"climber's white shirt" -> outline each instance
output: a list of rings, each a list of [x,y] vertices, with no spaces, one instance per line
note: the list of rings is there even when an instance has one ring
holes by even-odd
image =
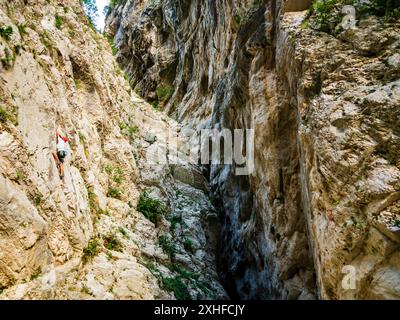
[[[66,144],[64,140],[62,138],[58,136],[57,139],[57,151],[66,151]]]

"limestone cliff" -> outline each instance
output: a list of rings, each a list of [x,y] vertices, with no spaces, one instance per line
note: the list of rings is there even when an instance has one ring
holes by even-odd
[[[310,11],[311,1],[303,0],[239,1],[173,0],[119,0],[107,17],[107,34],[114,39],[118,62],[128,75],[131,86],[144,98],[189,128],[255,128],[255,172],[249,176],[235,176],[233,166],[211,166],[208,170],[213,193],[222,220],[222,247],[220,251],[219,271],[222,281],[231,297],[251,298],[304,299],[320,298],[327,299],[400,299],[400,236],[399,232],[400,202],[399,121],[400,113],[400,31],[398,21],[399,1],[391,1],[391,8],[378,7],[377,1],[352,2],[356,11],[356,25],[348,27],[340,21],[352,24],[352,20],[345,20],[344,1],[318,1]],[[342,285],[346,265],[356,270],[356,287],[349,289]]]
[[[111,51],[108,41],[91,28],[79,1],[16,0],[0,2],[0,299],[84,299],[225,298],[226,294],[219,282],[215,267],[214,252],[218,227],[216,212],[207,195],[207,186],[197,167],[184,162],[171,163],[167,154],[158,159],[152,151],[166,148],[168,130],[179,129],[178,124],[153,108],[131,90]],[[52,153],[55,148],[55,134],[58,128],[70,137],[69,152],[65,161],[65,178],[60,180]],[[179,151],[185,143],[179,136],[176,145]]]

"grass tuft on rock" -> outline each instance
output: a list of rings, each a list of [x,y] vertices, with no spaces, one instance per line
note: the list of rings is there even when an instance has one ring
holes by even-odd
[[[146,218],[152,222],[157,225],[163,215],[165,214],[166,210],[165,206],[162,204],[160,200],[152,198],[148,195],[147,191],[144,191],[140,196],[137,206],[137,211],[141,212]]]
[[[183,281],[182,277],[178,276],[173,276],[175,277],[168,277],[162,278],[162,286],[165,290],[174,292],[174,294],[177,300],[190,300],[191,298],[188,288],[187,284]]]
[[[55,16],[55,25],[57,29],[61,29],[62,27],[63,21],[62,17],[60,17],[57,13]]]
[[[116,236],[115,234],[110,234],[105,237],[104,237],[103,241],[104,245],[108,250],[122,252],[123,250],[123,246],[121,242]]]
[[[83,251],[82,259],[84,263],[86,263],[92,259],[99,251],[99,246],[100,244],[98,240],[98,239],[94,239],[96,238],[90,240],[87,246]]]
[[[11,39],[11,36],[13,32],[13,28],[10,26],[2,26],[4,27],[0,27],[0,36],[7,40],[7,41]]]

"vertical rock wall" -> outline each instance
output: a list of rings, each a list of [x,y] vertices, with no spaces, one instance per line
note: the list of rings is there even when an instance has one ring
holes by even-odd
[[[180,125],[155,110],[132,91],[114,57],[106,39],[91,28],[79,1],[18,0],[0,2],[0,280],[0,299],[170,299],[225,298],[226,294],[219,282],[215,266],[215,234],[210,230],[218,230],[218,225],[210,225],[217,215],[206,193],[207,185],[199,178],[198,168],[185,162],[172,163],[165,153],[161,158],[153,158],[153,150],[165,150],[170,129],[176,133]],[[70,138],[68,153],[64,163],[65,175],[61,181],[52,153],[55,149],[55,134],[59,129]],[[179,153],[185,143],[184,137],[179,137],[176,149]],[[151,214],[158,214],[158,219],[152,219]]]
[[[354,30],[335,29],[334,33],[321,32],[315,29],[318,12],[309,17],[310,1],[188,1],[180,0],[146,1],[123,1],[111,11],[107,19],[107,33],[114,38],[118,61],[129,76],[131,86],[144,97],[190,128],[253,128],[255,132],[255,172],[248,176],[235,176],[233,166],[210,166],[209,178],[223,224],[220,272],[223,283],[232,297],[249,298],[304,299],[320,298],[327,299],[399,298],[399,235],[395,226],[399,218],[399,164],[398,160],[399,122],[399,25],[372,14],[363,16]],[[342,285],[346,265],[355,268],[356,286],[350,289]]]

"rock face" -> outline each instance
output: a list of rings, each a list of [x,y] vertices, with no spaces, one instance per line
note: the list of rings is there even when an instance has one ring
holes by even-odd
[[[289,299],[400,299],[400,235],[397,231],[400,217],[399,109],[400,101],[400,33],[398,22],[371,14],[360,15],[355,28],[347,28],[339,24],[342,18],[339,0],[329,21],[338,21],[336,25],[321,26],[319,12],[306,13],[311,1],[188,1],[180,0],[146,1],[128,0],[116,5],[107,17],[107,33],[114,38],[118,61],[129,77],[131,86],[145,98],[160,106],[175,119],[192,129],[211,128],[253,128],[255,132],[255,172],[248,176],[236,176],[233,165],[209,167],[209,177],[216,205],[221,213],[223,246],[220,251],[220,276],[230,297]]]
[[[169,143],[168,132],[179,127],[177,123],[160,113],[132,92],[113,56],[107,40],[91,29],[78,0],[63,4],[59,1],[17,1],[0,3],[0,163],[0,299],[86,299],[227,298],[225,291],[218,281],[214,254],[218,229],[215,210],[207,195],[207,185],[199,179],[199,169],[184,161],[176,162],[167,155],[154,158],[153,150],[162,150]],[[65,160],[65,178],[60,180],[52,153],[55,148],[55,133],[58,128],[70,137],[69,152]],[[177,136],[176,153],[186,144],[184,138]],[[151,219],[150,214],[158,214],[157,219]]]

